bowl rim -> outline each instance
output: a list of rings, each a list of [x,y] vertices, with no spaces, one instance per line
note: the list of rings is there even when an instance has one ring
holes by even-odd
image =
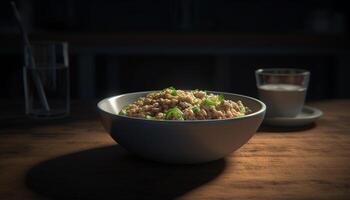
[[[235,96],[246,98],[256,102],[260,104],[261,108],[257,111],[246,115],[233,118],[219,119],[194,120],[161,120],[149,119],[132,117],[116,114],[109,112],[108,112],[101,108],[102,103],[111,99],[115,99],[120,98],[124,96],[131,95],[139,94],[143,93],[148,94],[148,93],[162,91],[160,90],[153,90],[149,91],[142,91],[122,94],[108,97],[101,100],[97,103],[97,107],[99,111],[106,113],[110,115],[122,118],[133,120],[139,120],[147,122],[168,123],[199,123],[218,122],[231,121],[242,120],[248,118],[249,118],[260,115],[266,111],[266,105],[261,101],[255,98],[248,96],[239,94],[224,92],[212,91],[208,91],[206,92],[212,93]]]

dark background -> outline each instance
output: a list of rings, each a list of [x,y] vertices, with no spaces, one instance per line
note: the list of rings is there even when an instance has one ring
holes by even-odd
[[[259,0],[154,0],[150,1],[128,0],[99,1],[95,0],[23,0],[15,1],[22,15],[31,40],[56,40],[69,42],[71,91],[73,98],[96,99],[115,94],[136,91],[159,89],[171,86],[178,88],[196,88],[210,90],[225,91],[256,96],[254,70],[264,67],[284,67],[303,68],[311,71],[311,80],[308,95],[308,100],[350,97],[349,80],[350,47],[349,38],[349,7],[342,1],[322,1],[310,0],[302,1],[280,0],[263,1]],[[0,81],[1,89],[0,98],[21,100],[23,96],[22,77],[22,50],[19,34],[13,16],[9,1],[0,1]]]

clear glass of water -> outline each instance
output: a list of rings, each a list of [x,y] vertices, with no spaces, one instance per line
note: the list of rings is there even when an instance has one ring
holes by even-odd
[[[283,68],[272,68],[270,69],[259,69],[255,71],[256,78],[256,82],[260,99],[266,104],[267,108],[266,117],[296,117],[301,111],[304,105],[306,93],[309,81],[310,76],[310,72],[306,70],[301,69]]]
[[[61,118],[69,115],[70,109],[70,95],[69,74],[68,51],[68,44],[65,42],[33,42],[30,48],[26,45],[24,49],[25,61],[25,65],[23,69],[25,100],[25,104],[26,114],[31,117],[44,119]]]

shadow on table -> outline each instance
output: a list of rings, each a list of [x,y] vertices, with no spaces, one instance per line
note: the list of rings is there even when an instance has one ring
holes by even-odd
[[[204,164],[192,165],[171,165],[148,161],[133,156],[128,153],[118,145],[103,147],[70,154],[40,163],[29,171],[26,178],[26,183],[28,187],[38,193],[50,198],[59,199],[108,199],[112,198],[121,199],[173,199],[182,195],[208,182],[216,177],[224,170],[226,163],[224,159]]]
[[[264,125],[264,124],[259,127],[258,134],[260,131],[260,133],[264,132],[263,133],[269,132],[276,133],[286,132],[287,133],[297,133],[299,132],[308,130],[313,128],[317,126],[316,125],[315,123],[313,123],[306,125],[302,126],[292,127],[284,127],[274,126]]]

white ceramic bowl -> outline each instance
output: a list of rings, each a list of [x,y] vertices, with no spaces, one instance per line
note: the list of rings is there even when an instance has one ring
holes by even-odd
[[[180,163],[184,164],[208,162],[222,158],[244,145],[254,134],[260,125],[264,117],[266,108],[263,102],[253,98],[236,94],[216,92],[211,93],[224,95],[225,99],[230,99],[235,101],[240,100],[248,107],[252,110],[252,113],[245,116],[230,119],[214,120],[190,120],[182,121],[160,120],[153,120],[134,118],[118,115],[119,111],[125,106],[133,102],[140,97],[154,91],[131,93],[107,98],[99,102],[98,105],[103,125],[106,130],[116,142],[129,151],[144,158],[162,162],[173,163]]]

